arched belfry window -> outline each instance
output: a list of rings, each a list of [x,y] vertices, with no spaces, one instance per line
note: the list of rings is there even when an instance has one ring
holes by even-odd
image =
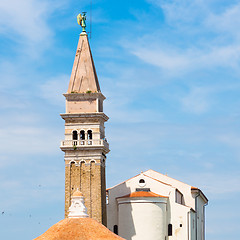
[[[91,140],[92,138],[92,130],[88,130],[87,134],[88,132],[88,139]]]
[[[77,145],[78,135],[77,131],[75,129],[72,133],[73,145],[76,146]]]
[[[73,140],[77,140],[78,138],[77,131],[73,131]]]
[[[82,130],[81,129],[80,134],[81,145],[84,145],[85,143],[84,139],[85,141],[85,132],[86,131]]]
[[[92,140],[92,130],[88,130],[87,132],[88,144],[88,145],[92,145],[92,141],[90,141],[88,140]]]
[[[85,132],[86,131],[82,130],[80,132],[80,138],[81,140],[85,140]]]

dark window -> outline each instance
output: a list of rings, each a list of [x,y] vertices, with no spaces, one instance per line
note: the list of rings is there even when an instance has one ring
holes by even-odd
[[[86,131],[82,130],[80,132],[80,138],[81,140],[85,140],[85,132]]]
[[[118,235],[118,226],[116,225],[114,225],[113,230],[116,235]]]
[[[92,130],[88,130],[87,134],[88,132],[88,139],[90,139],[91,141],[92,137]]]
[[[145,180],[144,179],[140,179],[139,182],[140,183],[145,183]]]
[[[142,191],[149,192],[150,192],[150,188],[136,188],[136,192]]]
[[[182,227],[182,224],[180,224],[180,227]]]
[[[184,198],[182,193],[177,189],[176,188],[175,197],[175,202],[181,204],[185,205],[184,204]]]
[[[168,224],[168,236],[172,236],[172,224]]]
[[[78,135],[77,131],[73,131],[72,136],[73,140],[78,140]]]

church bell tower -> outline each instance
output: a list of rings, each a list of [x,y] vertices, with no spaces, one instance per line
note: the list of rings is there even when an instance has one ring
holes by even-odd
[[[85,202],[89,216],[106,226],[106,191],[105,168],[106,155],[109,151],[109,145],[105,137],[105,130],[104,123],[109,119],[103,112],[103,102],[105,98],[101,92],[95,68],[87,35],[85,29],[86,26],[85,21],[86,20],[85,13],[78,16],[78,21],[84,30],[80,35],[68,89],[65,95],[66,101],[66,113],[60,115],[65,121],[65,139],[61,143],[61,149],[65,154],[65,217],[67,217],[72,195],[76,190],[80,190],[83,194],[85,198]]]

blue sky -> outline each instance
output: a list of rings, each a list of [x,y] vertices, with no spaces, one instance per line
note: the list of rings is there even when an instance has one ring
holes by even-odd
[[[92,38],[90,42],[102,91],[107,98],[104,110],[110,119],[106,126],[107,136],[111,150],[107,162],[107,186],[109,187],[150,168],[202,189],[209,199],[207,210],[207,240],[238,239],[239,215],[240,209],[238,201],[240,197],[240,63],[240,2],[232,0],[136,0],[127,1],[93,0]],[[39,235],[64,216],[64,158],[59,146],[64,136],[64,123],[59,114],[65,111],[64,99],[62,95],[67,89],[80,30],[75,18],[80,11],[90,11],[90,0],[75,1],[65,0],[0,0],[0,106],[1,110],[0,127],[0,148],[1,152],[0,171],[0,239],[18,240],[30,240]]]

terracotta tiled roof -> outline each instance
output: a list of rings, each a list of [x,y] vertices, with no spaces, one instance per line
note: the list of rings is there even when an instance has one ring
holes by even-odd
[[[43,234],[35,239],[36,240],[124,240],[124,239],[116,235],[109,230],[104,226],[91,218],[86,217],[88,218],[67,218],[61,221],[54,225],[50,228]]]
[[[75,197],[80,197],[78,196],[82,197],[83,196],[82,192],[81,192],[78,190],[76,190],[73,194],[72,196]]]
[[[138,192],[134,192],[130,194],[120,197],[118,198],[125,198],[130,197],[128,198],[141,197],[156,197],[169,198],[166,196],[159,195],[155,193],[148,191],[150,192],[142,191],[136,191]]]
[[[197,191],[195,190],[199,191],[205,200],[207,202],[208,202],[208,198],[206,196],[199,188],[195,187],[192,186],[191,189],[193,191]]]

